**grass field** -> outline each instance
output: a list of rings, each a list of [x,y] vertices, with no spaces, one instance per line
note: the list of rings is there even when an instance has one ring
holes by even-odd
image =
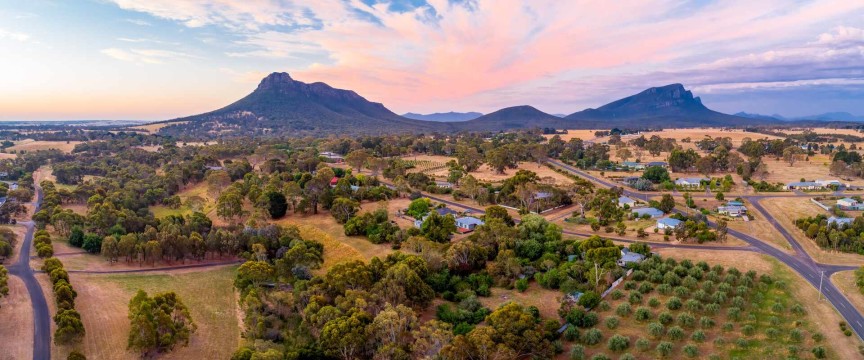
[[[30,359],[33,355],[33,315],[29,295],[23,282],[18,277],[10,276],[8,281],[9,289],[9,296],[0,299],[0,318],[3,322],[0,326],[0,339],[6,339],[0,347],[0,360],[7,360]]]
[[[29,139],[19,141],[15,142],[15,145],[6,149],[8,153],[27,151],[32,151],[56,149],[69,154],[77,144],[82,143],[79,141],[45,141]]]
[[[510,290],[497,287],[492,287],[490,297],[478,297],[479,301],[486,307],[492,310],[496,309],[501,305],[510,301],[527,306],[536,306],[543,317],[547,319],[554,319],[558,318],[557,312],[560,306],[560,302],[564,295],[561,291],[553,289],[546,289],[540,286],[535,282],[531,282],[528,288],[525,292],[519,292],[514,289]]]
[[[191,315],[198,328],[187,347],[176,347],[173,352],[160,356],[159,359],[228,359],[239,345],[240,333],[237,304],[233,288],[234,266],[205,271],[169,273],[171,274],[83,275],[73,274],[70,279],[78,294],[76,302],[87,332],[82,349],[88,359],[134,359],[137,355],[125,349],[129,329],[128,302],[138,289],[143,289],[151,295],[159,292],[174,291],[179,295],[190,310]]]
[[[856,285],[854,271],[844,271],[835,273],[831,277],[831,282],[841,291],[857,310],[857,311],[864,314],[864,295]]]
[[[599,130],[592,130],[579,129],[575,130],[567,130],[567,134],[558,134],[563,141],[567,142],[574,138],[578,138],[582,140],[590,140],[595,138],[594,133]],[[555,136],[555,134],[547,134],[542,136],[547,138],[551,138]]]
[[[215,209],[215,199],[208,194],[206,182],[201,182],[185,188],[176,194],[180,197],[182,205],[178,209],[173,209],[163,205],[156,205],[149,207],[155,217],[159,218],[170,215],[185,215],[190,214],[194,211],[186,202],[193,197],[198,197],[203,199],[203,206],[199,210],[215,221],[216,220]]]
[[[145,131],[152,133],[158,132],[160,129],[170,125],[185,124],[189,121],[184,121],[182,122],[162,123],[148,124],[131,127],[129,128],[133,129]]]
[[[832,252],[824,250],[818,247],[814,241],[806,237],[805,234],[794,225],[794,221],[799,218],[805,217],[809,217],[825,213],[822,209],[811,203],[809,199],[797,198],[771,198],[760,201],[763,206],[777,221],[782,226],[800,243],[807,253],[818,262],[829,264],[858,265],[864,263],[864,256],[850,253]]]

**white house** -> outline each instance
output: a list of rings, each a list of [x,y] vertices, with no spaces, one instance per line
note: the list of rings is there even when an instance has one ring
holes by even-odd
[[[318,155],[326,159],[324,160],[330,161],[328,162],[340,163],[344,162],[344,157],[338,154],[331,152],[322,152]]]
[[[637,162],[630,162],[624,161],[626,162],[622,162],[622,166],[632,169],[637,170],[644,170],[646,166],[644,164]]]
[[[658,219],[656,224],[656,228],[660,230],[671,229],[673,230],[678,227],[682,223],[680,220],[673,218],[661,218],[663,219]]]
[[[801,182],[793,182],[787,183],[784,187],[785,190],[814,190],[821,189],[824,187],[818,183],[814,181],[805,181]]]
[[[449,182],[445,181],[435,181],[435,185],[438,187],[443,188],[452,188],[453,186],[453,184]]]
[[[662,216],[665,214],[660,210],[655,208],[647,207],[645,208],[641,208],[633,209],[632,212],[635,216],[642,218],[646,214],[652,218],[657,218]]]
[[[705,178],[680,178],[675,181],[675,185],[691,188],[696,187],[700,187],[703,181],[708,181],[711,179]]]
[[[836,223],[838,227],[840,227],[844,225],[850,225],[852,224],[854,220],[853,218],[843,217],[836,217],[832,216],[827,219],[827,224],[829,225],[833,223]]]
[[[618,200],[618,205],[619,207],[623,207],[626,205],[630,207],[628,208],[632,208],[636,205],[636,201],[631,198],[625,196],[621,196]]]
[[[638,263],[642,262],[645,258],[645,256],[639,253],[633,252],[626,248],[621,250],[621,258],[616,262],[620,266],[625,266],[630,263]]]
[[[724,206],[719,206],[716,211],[720,214],[736,217],[741,216],[747,213],[747,207],[740,205],[728,205]]]
[[[835,186],[840,187],[844,185],[843,183],[838,180],[816,180],[816,183],[822,186],[823,187]]]

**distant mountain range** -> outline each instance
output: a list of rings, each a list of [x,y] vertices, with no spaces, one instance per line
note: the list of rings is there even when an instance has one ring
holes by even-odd
[[[836,121],[849,122],[864,122],[864,116],[858,116],[845,112],[832,112],[814,115],[795,117],[785,117],[778,114],[766,115],[742,112],[734,114],[737,116],[755,119],[759,119],[787,121],[828,121],[832,122]]]
[[[453,112],[441,113],[421,114],[408,112],[402,115],[402,116],[410,119],[441,122],[458,122],[472,120],[484,115],[478,112]]]
[[[406,114],[400,117],[381,104],[369,101],[353,91],[334,88],[324,83],[306,83],[294,80],[286,73],[273,73],[263,79],[252,93],[232,104],[212,112],[166,121],[171,124],[160,129],[163,134],[192,137],[249,135],[256,136],[299,136],[335,133],[345,134],[420,133],[470,131],[496,131],[547,127],[562,129],[656,128],[718,126],[738,126],[789,123],[776,117],[742,113],[730,115],[711,110],[681,84],[674,84],[652,88],[594,109],[587,109],[564,116],[548,114],[528,105],[509,107],[484,115],[472,112],[466,113]]]

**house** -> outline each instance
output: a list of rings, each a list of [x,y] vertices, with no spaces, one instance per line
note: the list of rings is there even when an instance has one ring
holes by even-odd
[[[340,163],[344,162],[344,157],[338,154],[331,152],[320,152],[319,156],[324,158],[327,162]]]
[[[625,205],[629,207],[629,208],[633,208],[636,204],[636,201],[630,198],[625,196],[621,196],[618,200],[618,206],[621,207],[625,207]]]
[[[725,203],[727,204],[725,205],[730,206],[744,206],[744,203],[741,201],[729,201]]]
[[[659,210],[655,208],[647,207],[645,208],[641,208],[633,209],[632,212],[635,216],[640,217],[640,218],[645,216],[646,215],[650,216],[651,218],[655,218],[663,216],[665,214],[660,210]]]
[[[338,184],[339,178],[334,176],[330,181],[329,185],[331,186],[329,187],[334,187]]]
[[[448,188],[448,189],[453,187],[453,184],[449,182],[445,181],[435,181],[435,185],[438,187],[443,188]]]
[[[632,169],[637,170],[644,170],[646,166],[644,164],[637,162],[632,162],[624,161],[626,162],[622,162],[622,166]]]
[[[690,188],[696,187],[700,187],[702,183],[703,182],[711,180],[707,178],[680,178],[675,181],[675,185]]]
[[[631,263],[638,263],[642,262],[645,258],[645,256],[639,253],[633,252],[626,248],[621,250],[621,258],[617,262],[618,265],[623,267]]]
[[[837,207],[843,210],[860,210],[864,209],[864,203],[858,202],[856,199],[848,198],[839,199],[836,203]]]
[[[813,190],[822,189],[824,186],[814,181],[802,181],[800,182],[791,182],[785,185],[784,188],[786,190]]]
[[[679,226],[682,222],[678,219],[672,218],[667,217],[667,218],[658,219],[656,224],[656,228],[660,230],[671,229],[673,230]]]
[[[206,166],[204,167],[208,170],[215,171],[223,170],[225,168],[221,166]]]
[[[853,218],[843,217],[836,217],[832,216],[827,219],[827,224],[830,225],[835,222],[839,228],[845,225],[850,225],[852,224],[854,220]]]
[[[421,219],[415,219],[413,223],[414,227],[419,229],[421,228],[423,223],[425,219],[425,217]]]
[[[544,192],[540,191],[542,192],[537,192],[534,196],[534,200],[539,200],[546,199],[552,197],[552,194],[548,192]]]
[[[649,162],[646,164],[646,168],[654,166],[666,168],[669,165],[665,162],[657,161],[652,161],[654,162]]]
[[[747,209],[745,206],[733,205],[727,205],[725,206],[719,206],[716,211],[720,214],[726,215],[734,217],[745,215],[747,213]]]
[[[460,230],[463,229],[468,231],[459,231],[464,233],[467,232],[474,231],[478,225],[479,226],[484,225],[484,222],[481,220],[470,216],[461,217],[456,219],[456,225]]]

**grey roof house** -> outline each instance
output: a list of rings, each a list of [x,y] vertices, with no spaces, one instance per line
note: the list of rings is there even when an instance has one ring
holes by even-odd
[[[647,214],[648,215],[652,218],[662,217],[665,214],[660,210],[655,208],[647,207],[645,208],[640,208],[634,209],[633,208],[632,213],[638,217],[642,217]]]

